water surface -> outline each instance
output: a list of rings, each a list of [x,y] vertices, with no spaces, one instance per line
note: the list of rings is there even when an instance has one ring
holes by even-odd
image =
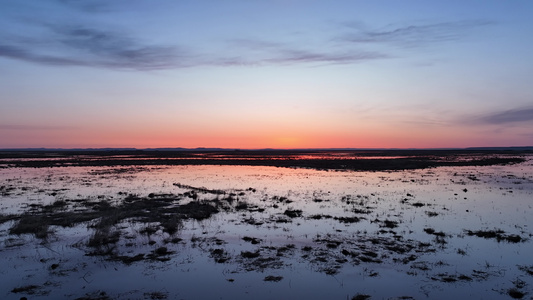
[[[509,298],[517,292],[530,296],[532,292],[533,250],[531,240],[533,193],[533,163],[529,158],[525,163],[502,166],[444,167],[406,171],[380,172],[325,171],[257,166],[159,166],[8,168],[0,170],[0,213],[5,216],[40,214],[57,204],[57,209],[46,214],[56,216],[61,210],[66,213],[89,209],[87,203],[109,203],[111,207],[118,207],[125,201],[171,199],[173,207],[195,202],[217,206],[217,212],[205,218],[180,217],[178,230],[171,234],[163,229],[158,221],[147,223],[137,218],[121,219],[109,229],[118,234],[118,240],[106,244],[90,246],[100,219],[64,226],[51,226],[45,239],[32,234],[12,234],[11,230],[20,220],[15,218],[0,225],[0,255],[4,265],[0,274],[1,298],[18,299],[23,296],[60,299],[92,297],[147,299],[273,299],[350,299],[357,295],[368,295],[375,299],[441,299],[445,298],[494,299]],[[137,255],[143,259],[127,261]]]

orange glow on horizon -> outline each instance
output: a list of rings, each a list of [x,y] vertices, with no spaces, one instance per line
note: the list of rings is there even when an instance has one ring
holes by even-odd
[[[148,126],[143,122],[128,128],[103,124],[96,124],[92,126],[54,131],[14,131],[8,137],[13,141],[13,145],[3,144],[0,148],[163,148],[201,148],[254,149],[336,148],[442,148],[488,146],[503,146],[495,141],[502,140],[502,135],[496,136],[491,140],[479,135],[474,131],[467,131],[452,127],[427,129],[423,127],[394,127],[384,123],[375,123],[365,122],[349,124],[351,128],[338,129],[330,126],[314,123],[308,129],[301,123],[286,128],[281,124],[252,124],[248,126],[221,126],[190,127],[155,124]],[[509,140],[508,145],[520,145],[520,143]],[[29,140],[33,144],[24,144]]]
[[[469,142],[454,143],[452,147],[449,139],[433,139],[417,140],[414,136],[409,139],[402,137],[392,137],[387,134],[376,135],[366,134],[365,135],[307,136],[303,137],[295,136],[228,136],[192,136],[172,137],[168,138],[163,136],[124,136],[118,137],[111,135],[105,137],[101,136],[88,138],[71,138],[68,143],[58,140],[49,140],[41,147],[54,148],[168,148],[217,148],[240,149],[261,149],[265,148],[280,149],[319,148],[415,148],[468,147],[473,145]],[[474,146],[487,144],[474,142]]]

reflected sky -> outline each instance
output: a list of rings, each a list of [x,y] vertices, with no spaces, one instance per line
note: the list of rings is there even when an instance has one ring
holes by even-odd
[[[2,290],[10,290],[24,282],[41,286],[40,290],[49,292],[43,297],[66,299],[104,290],[111,297],[146,297],[146,293],[161,292],[171,298],[271,299],[284,297],[315,299],[351,297],[359,293],[381,298],[408,296],[416,298],[470,297],[495,298],[505,295],[517,278],[530,284],[523,290],[529,292],[533,280],[516,266],[529,264],[528,258],[533,248],[531,240],[533,180],[532,163],[529,159],[520,165],[475,167],[449,167],[397,172],[339,172],[269,167],[235,166],[107,167],[16,168],[4,169],[0,174],[0,213],[7,214],[29,210],[32,205],[53,203],[58,200],[81,199],[91,202],[106,201],[118,205],[129,193],[147,198],[151,194],[182,194],[196,189],[199,199],[184,198],[179,202],[219,200],[225,196],[199,190],[222,190],[254,209],[223,211],[203,221],[184,220],[176,244],[166,241],[170,236],[160,231],[149,234],[141,233],[150,225],[130,219],[119,224],[122,238],[116,245],[122,255],[146,254],[164,245],[172,252],[164,262],[147,260],[126,264],[99,256],[85,256],[85,243],[93,230],[89,224],[63,228],[57,227],[49,242],[44,244],[34,237],[7,235],[11,222],[0,225],[0,257],[4,257],[8,267],[0,276]],[[517,244],[466,235],[465,230],[488,230],[501,229],[507,234],[518,234],[528,240]],[[277,264],[258,268],[258,262],[241,256],[244,251],[257,251]],[[381,262],[352,261],[350,251],[374,253]],[[409,250],[405,255],[390,250],[420,243],[430,245]],[[441,282],[442,276],[469,276],[472,281]],[[445,234],[444,243],[425,231],[429,227]],[[225,252],[228,262],[215,263],[215,249]],[[287,210],[302,210],[301,217],[288,217]],[[257,245],[244,241],[242,237],[253,237],[261,240]],[[267,276],[282,276],[279,282],[263,281]],[[360,217],[360,222],[343,222],[343,217]],[[21,294],[7,293],[5,299],[19,299]],[[49,268],[54,262],[60,265],[56,271]],[[401,261],[409,254],[414,255],[411,261]],[[47,286],[42,282],[55,282]]]

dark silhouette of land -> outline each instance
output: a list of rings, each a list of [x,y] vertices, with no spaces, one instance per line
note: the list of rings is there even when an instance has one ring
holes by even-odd
[[[429,168],[443,166],[476,166],[519,163],[525,160],[524,156],[533,153],[533,147],[516,147],[514,148],[484,148],[450,149],[441,150],[437,149],[423,150],[416,149],[396,150],[277,150],[270,149],[256,150],[202,149],[147,149],[143,150],[131,149],[32,149],[0,150],[0,168],[13,167],[50,167],[73,166],[120,166],[143,165],[237,165],[286,167],[331,170],[379,171]]]

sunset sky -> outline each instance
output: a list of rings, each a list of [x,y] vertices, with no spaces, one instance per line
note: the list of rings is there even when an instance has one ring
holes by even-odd
[[[412,1],[214,0],[210,1],[116,0],[0,0],[0,148],[45,147],[49,148],[124,147],[323,148],[427,148],[483,146],[533,146],[533,1]]]

